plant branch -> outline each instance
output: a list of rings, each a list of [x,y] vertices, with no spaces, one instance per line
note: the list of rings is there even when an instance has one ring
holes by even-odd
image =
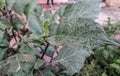
[[[43,58],[46,53],[49,46],[49,45],[48,41],[47,44],[43,53],[41,57],[42,60]]]
[[[14,29],[12,29],[12,33],[15,40],[17,42],[16,36],[14,32]]]
[[[12,10],[9,10],[8,12],[10,16],[9,15],[9,20],[12,26],[14,26],[13,17],[13,15]]]
[[[20,43],[22,39],[19,32],[18,33],[18,38],[20,39],[19,41]]]
[[[0,31],[6,31],[4,29],[0,28]]]

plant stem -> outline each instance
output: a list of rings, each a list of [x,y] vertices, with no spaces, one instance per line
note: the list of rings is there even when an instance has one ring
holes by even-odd
[[[8,12],[10,16],[9,20],[11,24],[11,26],[15,27],[14,26],[13,18],[12,11],[13,10],[9,10]],[[17,42],[16,36],[14,32],[14,29],[12,29],[12,33],[15,40]]]
[[[18,33],[18,38],[20,39],[19,41],[20,43],[22,39],[19,32]]]
[[[15,37],[14,29],[12,29],[12,33],[15,40],[17,43],[16,35]]]
[[[6,31],[4,29],[0,28],[0,31]]]
[[[9,20],[12,26],[14,26],[13,18],[12,11],[13,10],[9,10],[8,12],[10,16]]]
[[[49,46],[49,45],[48,41],[47,44],[43,53],[41,57],[42,60],[43,58],[46,53]]]

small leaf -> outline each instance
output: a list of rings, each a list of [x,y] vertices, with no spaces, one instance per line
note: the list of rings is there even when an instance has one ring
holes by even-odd
[[[6,54],[5,56],[7,49],[0,49],[0,61],[4,60],[6,58]]]
[[[44,36],[49,36],[50,32],[50,27],[49,29],[50,23],[49,21],[45,21],[43,24],[43,26]]]
[[[0,8],[2,8],[5,4],[5,0],[0,0]]]
[[[12,8],[16,0],[5,0],[6,4],[9,8]]]
[[[37,16],[41,16],[42,12],[42,10],[41,6],[39,6],[37,5],[34,10],[34,11],[36,15]]]
[[[103,71],[102,76],[108,76],[105,71],[104,73]]]
[[[54,36],[56,33],[58,25],[56,23],[52,23],[54,24],[50,25],[50,36]]]
[[[48,10],[44,12],[44,16],[46,20],[47,19],[51,17],[52,15],[51,11],[49,10]]]
[[[115,69],[120,72],[120,65],[116,64],[117,63],[113,63],[109,65],[111,66],[110,67],[114,68]]]
[[[120,58],[118,59],[117,60],[116,58],[115,63],[120,64]]]

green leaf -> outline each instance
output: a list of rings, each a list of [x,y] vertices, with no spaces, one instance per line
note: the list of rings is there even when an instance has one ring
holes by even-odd
[[[93,12],[94,10],[94,8],[91,8],[89,5],[85,5],[84,7],[84,1],[80,2],[66,6],[66,9],[62,16],[62,13],[61,16],[60,23],[57,29],[56,35],[50,39],[55,40],[53,41],[49,40],[51,44],[58,45],[62,45],[63,47],[58,56],[53,62],[55,63],[59,63],[65,67],[67,69],[62,72],[68,75],[72,75],[78,72],[84,64],[85,58],[91,54],[91,52],[90,52],[93,48],[98,47],[105,44],[111,44],[115,45],[120,46],[117,42],[116,44],[115,42],[108,39],[106,34],[102,26],[94,21],[95,18],[97,13],[94,16],[90,15],[90,12]],[[81,8],[80,10],[77,8]],[[89,9],[93,9],[93,10],[89,10]],[[95,0],[94,2],[96,2]],[[87,2],[85,3],[87,4]],[[96,6],[95,8],[97,8]]]
[[[57,29],[57,32],[55,38],[56,36],[56,41],[59,41],[59,45],[61,41],[61,44],[64,44],[65,43],[64,39],[67,40],[71,41],[72,44],[72,41],[76,41],[78,43],[78,47],[79,45],[83,47],[84,47],[84,46],[91,49],[97,47],[101,45],[108,44],[116,45],[119,46],[119,44],[114,42],[115,41],[112,41],[108,39],[106,34],[102,26],[99,24],[95,22],[90,19],[80,18],[67,21],[65,17],[65,19],[62,19],[60,24]]]
[[[54,54],[56,51],[56,49],[54,47],[50,46],[49,46],[47,50],[45,55],[46,55],[52,58]],[[42,46],[42,49],[45,49],[45,46]],[[42,50],[43,53],[45,50]]]
[[[42,13],[41,7],[37,4],[37,0],[32,1],[34,0],[29,0],[29,1],[24,7],[24,13],[26,16],[28,20],[28,18],[33,12],[34,14],[34,15],[38,16],[39,14],[39,17]]]
[[[50,25],[50,36],[54,36],[56,33],[58,25],[55,23],[54,23]]]
[[[8,19],[2,18],[0,18],[0,28],[4,29],[12,27],[9,25],[9,22],[6,20]]]
[[[120,64],[120,58],[118,59],[117,60],[116,58],[115,63]]]
[[[60,63],[64,66],[65,66],[67,70],[63,71],[65,73],[69,75],[73,75],[74,73],[79,72],[79,71],[84,64],[84,62],[85,58],[91,54],[91,50],[96,47],[98,47],[102,45],[107,44],[118,45],[118,46],[120,45],[108,39],[104,30],[102,26],[90,19],[81,18],[69,20],[65,19],[67,18],[62,18],[60,24],[57,29],[57,31],[56,35],[51,39],[55,38],[55,42],[56,44],[54,45],[62,45],[63,47],[63,48],[60,52],[58,56],[55,60],[54,62],[56,63]],[[52,44],[54,44],[54,41],[51,41],[53,42],[49,42]]]
[[[14,11],[21,15],[23,14],[25,5],[29,3],[31,0],[15,0],[15,2],[12,8],[14,9]],[[19,9],[18,10],[18,8],[19,8]]]
[[[53,63],[59,63],[63,65],[63,66],[67,69],[62,72],[65,73],[69,75],[72,75],[78,72],[79,72],[80,69],[80,67],[81,69],[84,64],[85,58],[90,55],[90,52],[89,52],[84,49],[69,45],[67,47],[67,45],[63,47],[58,56],[56,59],[54,59]]]
[[[18,54],[14,55],[8,58],[3,61],[0,62],[0,72],[2,72],[8,74],[10,76],[20,76],[21,73],[21,76],[27,76],[25,75],[33,76],[31,75],[32,69],[33,65],[34,66],[36,59],[36,57],[31,55],[23,54]]]
[[[4,60],[6,58],[5,54],[6,54],[7,49],[0,49],[0,61]]]
[[[69,4],[65,7],[60,8],[58,11],[59,11],[58,14],[62,17],[67,17],[68,19],[77,18],[90,18],[94,20],[96,19],[100,11],[100,9],[99,5],[101,2],[101,0],[79,0],[75,3]]]
[[[9,8],[12,8],[16,0],[5,0],[6,4]]]
[[[116,64],[117,63],[113,63],[109,65],[111,66],[110,67],[114,68],[115,69],[120,72],[120,65]]]
[[[51,17],[52,16],[52,12],[49,10],[48,10],[44,12],[44,16],[46,20],[47,19]]]
[[[45,15],[46,16],[42,18],[44,19],[41,19],[42,24],[45,37],[46,36],[50,36],[51,34],[55,34],[56,33],[56,29],[58,24],[56,23],[57,21],[58,15],[56,14],[52,15],[49,11],[49,14],[46,10]]]
[[[56,15],[57,14],[61,17],[59,18],[63,17],[65,12],[66,6],[62,6],[56,11]]]
[[[20,1],[22,0],[15,0],[15,2],[13,6],[13,8],[15,11],[16,12],[21,15],[23,14],[23,10],[25,5],[24,2],[24,0]],[[19,9],[18,10],[18,8],[19,8]]]
[[[5,0],[0,0],[0,8],[2,8],[5,4]]]
[[[50,23],[48,20],[44,22],[43,25],[44,36],[49,36],[50,32],[50,27],[49,29]]]
[[[6,37],[7,37],[4,32],[2,32],[0,33],[0,48],[5,48],[9,46],[9,43]],[[5,36],[6,36],[6,37]]]
[[[32,14],[31,14],[28,19],[29,26],[31,31],[34,33],[40,34],[39,35],[43,33],[43,31],[42,31],[40,22],[38,18],[35,17],[37,16],[35,16]]]
[[[0,35],[0,42],[2,42],[3,41],[4,33],[5,32],[1,32]]]
[[[35,14],[37,15],[35,16],[41,16],[42,12],[42,9],[40,5],[38,6],[36,6],[34,10]]]
[[[55,76],[51,71],[50,69],[47,69],[42,71],[43,76]]]
[[[35,48],[30,45],[26,44],[22,44],[21,48],[19,50],[20,53],[33,55],[34,56],[39,57],[40,55],[39,51]]]
[[[42,66],[45,62],[43,60],[39,59],[37,59],[34,66],[34,69],[37,69]]]
[[[108,76],[105,71],[104,73],[103,71],[102,76]]]
[[[9,42],[6,40],[2,40],[4,41],[0,42],[0,48],[5,48],[9,46]]]

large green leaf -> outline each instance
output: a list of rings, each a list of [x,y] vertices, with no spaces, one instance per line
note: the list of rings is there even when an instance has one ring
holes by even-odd
[[[60,25],[58,26],[57,31],[55,38],[55,42],[53,41],[49,43],[53,44],[51,43],[56,43],[56,45],[62,45],[63,47],[63,48],[60,52],[58,56],[54,61],[55,63],[59,63],[63,65],[63,66],[66,67],[66,70],[62,72],[64,73],[67,73],[68,75],[72,75],[77,72],[79,72],[79,71],[83,65],[86,57],[90,55],[91,54],[91,50],[96,47],[99,47],[100,45],[109,44],[118,45],[118,46],[120,45],[116,43],[112,41],[111,41],[107,38],[106,33],[105,33],[103,28],[102,27],[102,26],[95,22],[90,19],[80,18],[72,20],[68,20],[65,18],[64,17],[61,21]],[[54,38],[53,36],[52,39]]]
[[[108,39],[104,30],[102,27],[102,26],[95,22],[94,21],[99,13],[100,12],[100,8],[99,5],[101,0],[78,0],[78,2],[70,4],[66,6],[61,7],[57,12],[60,17],[60,23],[57,29],[56,35],[53,37],[52,37],[49,39],[51,44],[60,45],[64,46],[63,47],[58,56],[53,62],[58,63],[59,63],[65,67],[67,69],[61,72],[71,76],[77,72],[79,72],[79,71],[84,64],[85,58],[91,54],[91,50],[94,48],[104,44],[116,44],[116,45],[118,44],[111,41]]]
[[[80,68],[84,65],[85,58],[90,55],[90,52],[84,49],[73,46],[67,45],[65,46],[64,46],[58,56],[53,62],[55,63],[59,63],[63,65],[63,66],[67,69],[62,72],[63,73],[67,73],[68,75],[72,75],[78,72],[79,72]]]
[[[75,3],[69,4],[66,6],[62,7],[58,10],[58,14],[62,17],[67,17],[69,19],[76,18],[80,18],[78,17],[83,18],[90,18],[94,20],[95,19],[96,19],[100,11],[100,9],[99,5],[101,2],[101,0],[79,0]]]
[[[28,74],[32,71],[32,67],[33,67],[36,60],[36,58],[35,57],[31,55],[21,54],[17,54],[15,55],[10,57],[5,60],[0,62],[0,71],[9,75],[10,76],[17,76],[18,73],[21,72],[21,75],[22,76],[26,76],[24,75],[22,75],[23,73],[27,73],[25,74],[28,75],[30,75]]]
[[[92,19],[79,18],[71,20],[68,21],[66,18],[63,18],[61,21],[60,25],[58,26],[56,36],[57,34],[56,39],[58,39],[59,37],[59,43],[60,41],[61,40],[65,40],[63,39],[70,41],[71,41],[71,44],[73,40],[74,41],[78,43],[78,45],[82,46],[82,47],[86,46],[84,47],[88,47],[92,49],[92,48],[97,47],[100,45],[107,44],[119,45],[118,46],[120,45],[108,39],[106,34],[102,26],[99,24],[91,20]],[[63,41],[62,45],[64,42],[66,41]]]
[[[8,74],[10,76],[33,76],[32,73],[33,68],[36,62],[36,57],[32,55],[24,54],[17,54],[15,55],[14,55],[10,57],[5,60],[0,62],[0,72]],[[39,66],[41,66],[44,62],[41,60],[40,59],[38,63],[38,59],[37,61],[37,64],[39,63],[40,64]],[[37,68],[38,66],[38,65],[35,67]]]

